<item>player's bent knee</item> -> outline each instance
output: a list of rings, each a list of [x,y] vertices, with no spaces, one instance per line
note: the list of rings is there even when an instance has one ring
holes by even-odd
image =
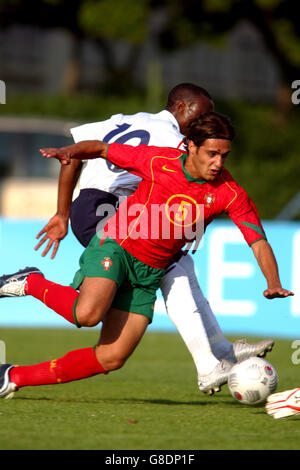
[[[101,365],[105,368],[105,370],[109,372],[112,371],[122,368],[125,363],[126,360],[124,360],[120,358],[111,358],[110,360],[106,360],[105,362],[105,366]]]
[[[115,353],[108,354],[99,352],[96,347],[96,356],[98,360],[101,364],[104,369],[108,372],[116,370],[122,368],[125,363],[127,359],[127,355],[125,358],[122,354]]]
[[[77,306],[76,311],[76,319],[80,326],[89,327],[93,327],[97,325],[101,320],[101,312],[94,310],[95,309],[79,308]]]

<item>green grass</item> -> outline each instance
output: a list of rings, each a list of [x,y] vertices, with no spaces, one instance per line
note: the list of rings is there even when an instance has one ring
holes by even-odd
[[[17,392],[13,400],[0,400],[0,450],[210,450],[295,450],[300,448],[300,418],[292,417],[285,420],[275,420],[266,414],[263,406],[252,407],[239,404],[230,395],[226,385],[219,394],[209,397],[198,391],[194,365],[180,337],[175,334],[161,334],[147,333],[139,346],[124,368],[113,373],[67,384],[24,388]],[[70,350],[95,344],[98,331],[3,329],[0,338],[6,342],[6,358],[8,362],[24,365],[32,364],[60,357]],[[291,359],[291,341],[277,340],[273,352],[268,355],[268,360],[273,363],[279,375],[279,390],[298,386],[300,382],[299,366],[293,365]]]

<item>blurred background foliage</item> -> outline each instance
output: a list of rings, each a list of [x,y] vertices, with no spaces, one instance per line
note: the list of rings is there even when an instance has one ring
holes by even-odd
[[[286,124],[278,123],[273,107],[269,105],[252,104],[236,101],[225,102],[221,101],[215,101],[217,111],[229,115],[237,130],[237,134],[227,166],[237,180],[247,191],[256,203],[262,218],[273,219],[295,194],[299,189],[299,170],[300,157],[299,140],[295,137],[299,134],[300,122],[300,116],[294,111],[289,118]],[[118,113],[130,114],[141,111],[158,111],[165,107],[165,100],[162,100],[156,110],[147,104],[147,96],[141,93],[130,96],[102,96],[76,95],[71,98],[64,96],[57,96],[39,97],[27,95],[21,95],[11,100],[6,106],[6,114],[31,117],[43,117],[60,118],[84,123],[107,119],[110,115]]]
[[[291,103],[291,83],[300,77],[300,23],[294,0],[82,0],[65,1],[61,0],[0,0],[0,30],[4,31],[13,25],[35,25],[43,29],[62,28],[70,33],[74,40],[70,58],[72,75],[64,89],[56,94],[20,92],[7,96],[7,104],[0,111],[7,116],[18,116],[60,118],[80,122],[88,122],[106,119],[112,114],[121,112],[127,114],[143,111],[157,112],[164,107],[169,89],[165,87],[161,76],[158,62],[153,61],[143,85],[137,83],[134,76],[135,64],[142,54],[145,43],[149,42],[165,52],[184,49],[203,40],[222,48],[229,33],[241,19],[247,19],[259,33],[265,47],[277,65],[280,73],[280,81],[274,102],[255,102],[238,99],[215,99],[216,109],[230,116],[238,132],[228,166],[232,173],[255,201],[262,217],[266,219],[273,219],[299,190],[300,163],[298,138],[300,125],[299,107]],[[80,45],[82,38],[92,39],[100,50],[105,71],[105,78],[94,92],[80,89],[81,50]],[[118,41],[126,41],[127,47],[120,62],[116,53]],[[186,69],[186,81],[191,81]],[[300,221],[300,209],[296,218]]]
[[[36,25],[42,28],[63,28],[69,31],[77,38],[87,37],[95,39],[102,51],[110,78],[115,72],[119,77],[118,64],[114,63],[114,53],[110,39],[125,39],[131,44],[133,53],[129,54],[125,65],[121,66],[129,75],[132,56],[138,53],[138,49],[148,38],[153,39],[157,38],[161,47],[168,49],[184,47],[201,39],[219,41],[231,30],[238,21],[246,18],[259,31],[267,48],[280,67],[283,82],[294,80],[300,70],[300,24],[294,0],[138,0],[72,0],[72,2],[64,0],[0,0],[0,28],[5,29],[13,24]],[[159,16],[159,21],[152,21]]]

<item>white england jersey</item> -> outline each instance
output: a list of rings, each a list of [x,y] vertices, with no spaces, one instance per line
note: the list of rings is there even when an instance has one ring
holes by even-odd
[[[110,143],[117,142],[135,146],[143,144],[164,147],[181,147],[183,136],[180,132],[179,124],[173,115],[167,109],[155,114],[141,112],[134,115],[125,115],[121,114],[113,115],[110,119],[100,122],[85,124],[71,129],[72,135],[76,143],[84,140],[100,140]],[[115,194],[118,197],[123,196],[127,196],[135,191],[141,179],[137,176],[115,166],[107,160],[99,158],[85,161],[81,175],[79,185],[80,189],[98,189]]]

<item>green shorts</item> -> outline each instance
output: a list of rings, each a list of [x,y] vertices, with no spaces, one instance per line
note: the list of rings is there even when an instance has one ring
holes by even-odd
[[[85,277],[95,277],[108,278],[116,282],[118,289],[112,304],[112,307],[122,310],[147,316],[151,323],[153,316],[157,289],[159,289],[161,280],[165,273],[164,269],[153,268],[138,260],[111,238],[106,238],[101,247],[99,238],[96,234],[92,239],[87,247],[84,251],[79,260],[80,269],[76,272],[71,287],[78,289]]]

